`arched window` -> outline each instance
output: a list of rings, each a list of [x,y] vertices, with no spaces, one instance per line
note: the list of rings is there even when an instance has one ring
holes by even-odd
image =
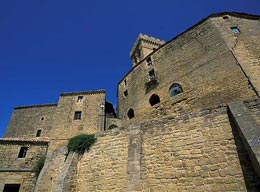
[[[183,90],[181,86],[179,84],[175,83],[174,84],[173,83],[169,89],[169,93],[171,97],[172,97],[182,92],[183,92]]]
[[[149,101],[151,106],[156,105],[154,104],[160,103],[160,97],[158,95],[154,94],[150,97]]]
[[[129,109],[127,114],[129,119],[132,119],[134,116],[135,118],[134,111],[131,107],[130,109]]]
[[[118,128],[118,126],[113,124],[109,126],[108,129],[109,130],[113,129]]]

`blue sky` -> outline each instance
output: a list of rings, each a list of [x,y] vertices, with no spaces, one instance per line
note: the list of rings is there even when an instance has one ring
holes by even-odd
[[[0,137],[2,137],[15,106],[51,103],[57,103],[59,94],[63,92],[106,89],[107,93],[107,100],[116,105],[116,95],[117,83],[131,67],[129,56],[130,50],[139,33],[144,33],[165,40],[169,40],[206,17],[213,13],[229,11],[243,12],[260,15],[260,0],[163,0],[159,1],[153,0],[133,0],[129,1],[119,0],[95,0],[91,1],[85,0],[9,0],[0,2]]]

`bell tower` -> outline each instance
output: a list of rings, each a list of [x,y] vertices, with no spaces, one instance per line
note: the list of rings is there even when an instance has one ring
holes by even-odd
[[[130,52],[130,58],[132,62],[132,65],[133,67],[146,57],[148,55],[156,49],[162,45],[165,44],[165,41],[152,37],[145,35],[144,35],[140,33],[137,38]]]

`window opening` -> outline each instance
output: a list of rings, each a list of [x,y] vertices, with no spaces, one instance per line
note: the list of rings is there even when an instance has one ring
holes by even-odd
[[[81,120],[81,116],[82,112],[80,111],[75,111],[74,116],[74,120]]]
[[[239,31],[238,27],[231,27],[231,30],[232,32],[237,34],[240,33],[240,29]]]
[[[28,147],[21,147],[18,155],[18,158],[25,158],[26,155],[28,150]]]
[[[156,104],[160,103],[160,97],[158,95],[154,94],[150,97],[149,101],[151,106],[152,106]]]
[[[114,129],[119,127],[113,124],[109,126],[108,129],[109,130]]]
[[[149,71],[149,76],[150,80],[155,80],[156,78],[156,76],[154,70],[150,70],[152,71]]]
[[[127,114],[129,119],[131,119],[135,117],[134,112],[135,111],[131,108],[129,109]]]
[[[172,84],[169,90],[169,93],[171,97],[172,97],[182,92],[183,92],[183,90],[181,86],[179,84],[175,83],[173,84]]]
[[[41,135],[41,130],[37,130],[36,137],[40,137]]]
[[[41,120],[44,120],[44,117],[42,117]]]
[[[124,96],[127,97],[128,95],[128,91],[126,89],[124,92]]]
[[[152,67],[153,65],[151,58],[150,57],[146,59],[147,65],[148,67]]]
[[[223,19],[228,19],[230,17],[226,16],[223,16]]]
[[[5,184],[4,187],[3,192],[19,192],[20,186],[20,184]]]
[[[83,96],[78,96],[77,102],[80,103],[84,102],[83,101]]]
[[[127,84],[127,80],[125,78],[124,83],[126,87]]]

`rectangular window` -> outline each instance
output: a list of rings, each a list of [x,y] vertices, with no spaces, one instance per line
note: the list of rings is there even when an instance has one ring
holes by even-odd
[[[82,112],[80,111],[75,111],[74,116],[74,120],[81,120],[81,116]]]
[[[152,67],[153,65],[151,58],[150,57],[146,59],[147,65],[148,67]]]
[[[239,31],[238,27],[231,27],[231,30],[232,32],[237,34],[240,33],[240,29]]]
[[[19,153],[18,158],[25,158],[26,154],[28,150],[28,147],[21,147]]]
[[[77,102],[80,103],[84,102],[83,101],[83,96],[78,96]]]
[[[156,78],[156,76],[154,70],[152,70],[149,72],[149,76],[150,80],[155,80]]]
[[[126,89],[124,92],[124,96],[127,97],[128,95],[128,91]]]
[[[37,130],[36,137],[40,137],[41,135],[41,130]]]
[[[19,192],[20,186],[20,184],[5,184],[4,187],[3,192]]]

